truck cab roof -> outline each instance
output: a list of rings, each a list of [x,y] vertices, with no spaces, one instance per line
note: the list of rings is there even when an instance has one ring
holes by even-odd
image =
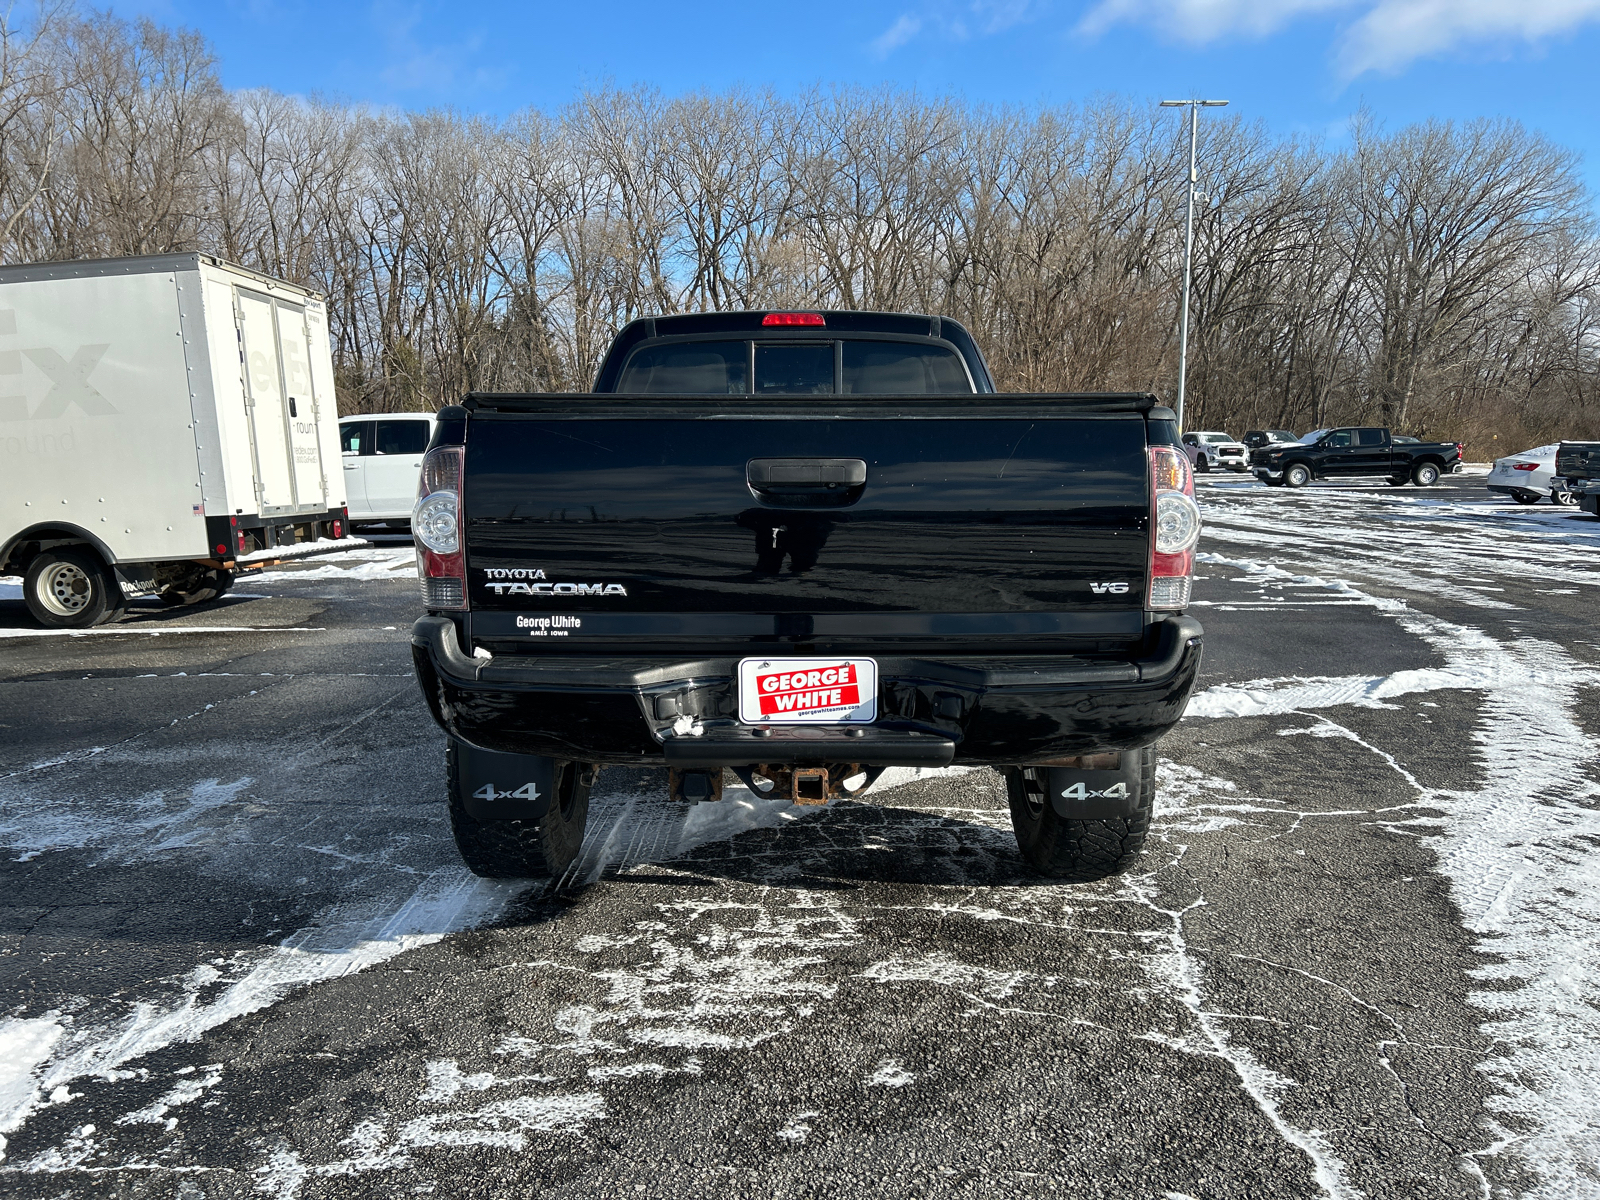
[[[990,393],[996,391],[988,368],[966,328],[950,318],[893,313],[821,310],[801,312],[747,311],[648,317],[633,321],[619,333],[601,365],[593,390],[597,393],[659,394],[802,395],[830,394],[919,395]]]

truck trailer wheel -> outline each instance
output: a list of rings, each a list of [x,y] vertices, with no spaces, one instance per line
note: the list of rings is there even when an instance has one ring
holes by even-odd
[[[463,861],[474,874],[490,878],[559,878],[577,858],[581,849],[586,825],[591,783],[582,763],[554,763],[555,793],[544,816],[537,820],[480,820],[468,811],[461,749],[452,739],[447,745],[448,811],[453,835]]]
[[[1440,469],[1432,463],[1420,463],[1414,469],[1411,476],[1413,484],[1420,487],[1429,487],[1437,483],[1440,477]]]
[[[24,579],[24,599],[31,614],[42,624],[53,627],[89,627],[115,618],[127,605],[116,577],[95,552],[86,548],[69,546],[41,552],[29,562]]]
[[[1293,463],[1286,468],[1284,474],[1284,481],[1287,486],[1293,488],[1305,487],[1313,478],[1309,467],[1302,463]]]
[[[1153,746],[1126,753],[1139,754],[1139,790],[1130,816],[1104,820],[1071,820],[1058,815],[1039,778],[1044,772],[1028,768],[1008,768],[1005,772],[1015,835],[1023,857],[1030,867],[1045,875],[1087,882],[1122,872],[1134,862],[1142,848],[1151,822],[1155,790],[1155,754]]]

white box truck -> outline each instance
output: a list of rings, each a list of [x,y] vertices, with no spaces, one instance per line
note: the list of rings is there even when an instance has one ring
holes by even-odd
[[[50,626],[86,626],[110,619],[124,608],[128,596],[153,593],[172,605],[212,599],[230,586],[241,557],[290,543],[347,536],[347,516],[326,308],[318,294],[205,255],[191,253],[0,267],[0,575],[22,575],[24,599],[35,618]]]

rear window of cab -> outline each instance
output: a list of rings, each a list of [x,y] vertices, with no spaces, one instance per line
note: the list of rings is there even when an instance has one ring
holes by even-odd
[[[624,394],[667,395],[931,395],[972,394],[975,389],[964,362],[953,348],[933,342],[913,342],[863,338],[828,340],[694,340],[642,346],[630,355],[621,373],[616,390]]]

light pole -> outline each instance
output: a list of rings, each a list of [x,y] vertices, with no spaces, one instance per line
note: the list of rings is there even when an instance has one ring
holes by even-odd
[[[1192,270],[1192,255],[1197,174],[1196,169],[1197,124],[1199,108],[1227,106],[1228,100],[1161,100],[1160,107],[1188,107],[1190,111],[1190,136],[1184,268],[1180,325],[1180,357],[1176,409],[1177,424],[1181,433],[1184,426],[1184,408],[1187,368],[1187,348]]]

